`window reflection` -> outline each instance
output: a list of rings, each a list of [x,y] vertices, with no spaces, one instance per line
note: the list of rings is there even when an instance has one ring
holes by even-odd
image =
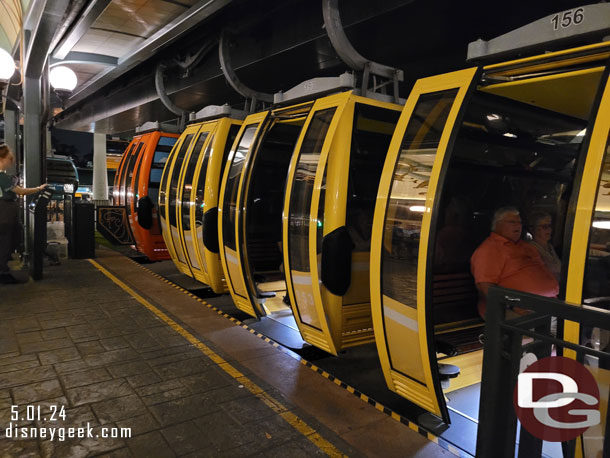
[[[191,191],[192,189],[193,179],[197,163],[199,161],[201,150],[209,132],[202,132],[199,136],[189,159],[183,182],[183,189],[180,197],[182,209],[182,225],[184,231],[190,231],[191,227],[190,222]]]
[[[162,136],[160,139],[153,157],[149,178],[149,184],[148,195],[156,206],[159,196],[159,190],[163,169],[168,161],[169,155],[173,146],[179,138],[173,137],[166,137]],[[154,218],[156,221],[156,214]]]
[[[234,153],[225,188],[223,204],[222,226],[223,230],[223,243],[232,250],[236,250],[235,227],[237,196],[241,174],[244,164],[245,159],[259,124],[254,124],[248,126],[245,130]]]
[[[303,272],[310,272],[309,251],[309,230],[311,202],[314,185],[315,176],[324,140],[336,109],[335,107],[316,112],[313,117],[303,140],[292,187],[290,208],[288,236],[291,269]],[[323,192],[320,198],[320,208],[323,208]],[[321,228],[322,224],[319,220],[317,227]]]
[[[583,303],[610,310],[610,142],[609,140],[603,162],[589,239],[589,243],[583,289]]]
[[[168,203],[169,211],[169,222],[171,226],[175,227],[177,226],[176,213],[178,183],[186,153],[191,142],[193,134],[187,135],[182,144],[179,152],[175,160],[170,183]]]
[[[413,308],[417,308],[417,265],[421,227],[431,171],[443,129],[458,89],[424,94],[420,97],[407,127],[401,146],[398,160],[394,172],[385,222],[382,253],[383,283],[383,294]]]
[[[514,207],[519,210],[523,224],[521,238],[530,242],[534,237],[537,249],[543,253],[556,253],[560,259],[566,248],[562,246],[568,204],[572,194],[576,165],[587,124],[585,120],[480,90],[474,93],[465,111],[446,170],[439,202],[431,230],[434,266],[428,275],[433,287],[431,300],[434,305],[435,324],[453,323],[465,320],[478,319],[477,304],[480,298],[471,274],[473,270],[470,261],[475,249],[490,236],[492,216],[499,207]],[[508,274],[500,281],[534,288],[521,280],[510,280]],[[537,226],[541,221],[550,226],[542,238]],[[460,297],[452,297],[451,288],[460,286]]]
[[[124,205],[127,205],[127,213],[130,214],[131,210],[130,205],[133,199],[134,192],[133,181],[133,174],[135,167],[138,162],[139,156],[144,143],[140,142],[135,152],[131,157],[124,178],[124,183],[123,187],[124,191]]]
[[[130,148],[125,154],[120,164],[119,171],[120,171],[119,176],[117,181],[116,179],[116,185],[113,191],[113,201],[114,205],[122,205],[121,201],[120,203],[121,192],[124,191],[123,186],[123,178],[126,168],[126,166],[131,157],[132,152],[136,144],[137,143],[132,143]]]
[[[204,206],[205,186],[208,164],[214,141],[214,137],[212,137],[203,155],[202,164],[200,170],[196,189],[195,202],[195,217],[196,225],[199,226],[203,224],[203,216],[205,212]]]

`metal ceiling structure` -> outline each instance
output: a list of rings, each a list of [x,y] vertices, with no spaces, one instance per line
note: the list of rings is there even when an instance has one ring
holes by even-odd
[[[55,126],[64,129],[113,134],[129,133],[145,121],[166,121],[176,118],[176,111],[196,111],[207,105],[228,103],[242,108],[245,100],[226,82],[221,69],[217,45],[224,30],[230,37],[227,48],[235,73],[245,85],[261,93],[273,93],[290,88],[304,80],[318,76],[336,76],[349,69],[335,50],[324,27],[323,0],[63,0],[69,3],[53,30],[50,46],[27,47],[31,52],[48,54],[51,67],[60,63],[76,71],[79,83],[73,94],[64,101],[65,109],[54,117]],[[590,3],[592,1],[547,0],[536,2],[515,1],[492,5],[485,1],[457,2],[449,0],[344,0],[335,2],[346,36],[357,51],[371,61],[401,69],[405,77],[399,88],[403,98],[416,78],[467,66],[465,59],[468,43],[479,38],[487,39],[557,11]],[[31,0],[25,28],[33,31],[46,28],[45,21],[36,21],[36,11],[62,2],[54,0]],[[162,85],[176,110],[169,110],[156,89],[155,76],[159,65],[163,65]]]

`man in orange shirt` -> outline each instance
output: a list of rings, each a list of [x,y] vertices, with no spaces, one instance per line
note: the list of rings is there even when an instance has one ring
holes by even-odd
[[[478,309],[481,316],[485,319],[486,299],[489,287],[495,285],[548,297],[556,297],[559,291],[559,287],[555,278],[545,265],[538,251],[532,245],[521,239],[522,223],[518,210],[513,207],[502,207],[495,212],[492,223],[491,233],[474,252],[471,258],[471,269],[479,294]]]

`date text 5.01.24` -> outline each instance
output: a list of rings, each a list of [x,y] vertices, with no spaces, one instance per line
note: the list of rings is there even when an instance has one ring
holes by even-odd
[[[44,406],[46,408],[42,409],[40,405],[28,405],[21,409],[19,405],[13,405],[11,408],[11,421],[56,421],[61,420],[65,421],[66,418],[65,407],[56,405]]]

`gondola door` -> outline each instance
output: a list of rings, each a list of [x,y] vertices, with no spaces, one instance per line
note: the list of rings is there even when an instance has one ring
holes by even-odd
[[[449,417],[439,380],[434,341],[434,331],[432,319],[432,304],[427,301],[426,286],[429,246],[428,237],[441,166],[452,139],[460,109],[477,73],[477,69],[469,69],[418,80],[413,89],[403,110],[390,145],[380,184],[375,211],[371,249],[371,291],[373,324],[378,353],[388,387],[448,423]]]
[[[286,273],[287,288],[296,322],[305,341],[333,354],[337,354],[337,345],[333,338],[327,317],[323,307],[319,263],[321,255],[318,248],[324,235],[323,218],[327,160],[340,119],[348,104],[350,93],[346,93],[316,101],[303,130],[290,166],[285,199],[283,220],[284,262]]]
[[[176,218],[178,225],[178,232],[183,251],[185,255],[185,260],[189,270],[196,279],[200,281],[204,281],[201,264],[198,254],[195,247],[196,242],[193,237],[194,232],[194,228],[191,223],[191,210],[193,203],[191,194],[196,170],[204,154],[206,142],[215,124],[208,124],[202,126],[198,131],[190,152],[185,159],[181,175],[177,197],[176,211],[177,213]]]
[[[115,179],[113,185],[113,205],[117,206],[121,205],[120,201],[121,189],[122,178],[126,165],[131,157],[133,150],[137,144],[137,140],[133,139],[128,146],[123,154],[115,175]]]
[[[195,247],[199,257],[204,280],[218,294],[227,293],[227,288],[222,269],[219,252],[218,225],[218,206],[220,186],[225,165],[231,148],[239,130],[241,122],[230,118],[224,118],[213,122],[215,126],[205,147],[201,157],[194,177],[192,193],[191,224],[194,233]]]
[[[140,142],[135,154],[136,158],[134,169],[132,174],[132,178],[128,178],[125,186],[126,190],[126,203],[125,205],[129,223],[136,242],[136,248],[140,249],[142,244],[138,243],[142,240],[141,228],[136,223],[136,208],[138,196],[138,188],[139,178],[144,165],[147,151],[150,145],[150,135],[145,135],[140,138]]]
[[[610,273],[610,264],[606,261],[610,247],[608,235],[610,202],[608,190],[610,186],[610,83],[608,79],[608,70],[606,69],[603,80],[605,84],[596,116],[589,121],[593,128],[587,152],[574,223],[572,242],[570,253],[566,291],[566,302],[574,304],[584,304],[608,310],[610,306],[610,284],[608,280]],[[581,330],[577,323],[566,321],[564,339],[573,342],[579,343]],[[575,357],[574,351],[566,351],[570,357]]]
[[[201,150],[200,154],[196,161],[189,194],[189,208],[184,207],[187,201],[183,200],[182,219],[183,229],[185,233],[184,237],[187,239],[186,231],[190,232],[190,237],[192,246],[189,249],[192,261],[193,273],[196,279],[212,286],[209,275],[205,254],[200,248],[202,241],[202,234],[201,227],[203,218],[198,216],[203,207],[203,199],[199,199],[202,193],[201,184],[205,182],[207,165],[209,161],[209,157],[215,141],[215,132],[217,128],[217,122],[203,124],[202,131],[206,131],[208,138]]]
[[[178,233],[176,213],[176,201],[180,175],[185,158],[198,127],[188,127],[174,146],[164,169],[160,187],[159,200],[159,211],[164,241],[175,264],[183,273],[192,276],[185,262],[184,252],[181,245]]]
[[[250,315],[256,317],[261,315],[261,311],[253,308],[244,282],[243,267],[241,263],[243,258],[236,234],[240,231],[238,213],[243,204],[239,191],[243,186],[243,171],[247,160],[260,135],[261,128],[268,118],[270,112],[266,111],[248,116],[245,120],[229,155],[225,169],[220,192],[218,225],[221,260],[228,287],[237,308]]]

